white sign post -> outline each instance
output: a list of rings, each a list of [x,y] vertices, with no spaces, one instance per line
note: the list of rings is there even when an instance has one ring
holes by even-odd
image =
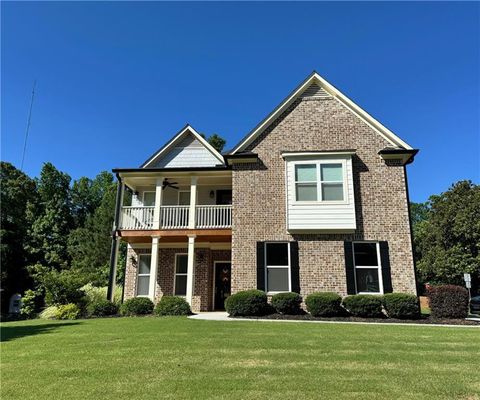
[[[468,308],[470,314],[470,309],[471,291],[471,275],[468,273],[464,273],[464,277],[465,285],[469,292],[469,303]]]

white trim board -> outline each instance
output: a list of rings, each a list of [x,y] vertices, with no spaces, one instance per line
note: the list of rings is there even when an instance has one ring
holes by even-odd
[[[266,129],[275,121],[277,117],[289,107],[311,84],[315,83],[321,87],[335,99],[357,116],[395,147],[400,147],[411,151],[412,147],[360,107],[317,73],[314,71],[286,98],[237,145],[229,154],[234,154],[243,150],[250,144]]]

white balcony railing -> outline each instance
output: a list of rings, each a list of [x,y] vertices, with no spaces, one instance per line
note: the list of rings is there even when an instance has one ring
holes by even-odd
[[[232,209],[231,205],[202,205],[196,207],[196,227],[201,229],[210,228],[227,228],[231,227],[231,223]]]
[[[128,206],[122,208],[121,225],[120,229],[129,230],[144,230],[153,229],[154,207],[140,207]]]
[[[161,206],[160,211],[161,229],[175,229],[188,228],[189,220],[189,208],[188,204],[187,206]]]
[[[226,228],[230,228],[232,219],[232,205],[200,205],[196,207],[195,228],[199,229]],[[130,206],[122,208],[120,224],[120,229],[125,230],[149,230],[154,229],[154,207],[137,207]],[[190,208],[187,204],[186,206],[160,206],[160,229],[187,229],[189,226],[189,212]]]

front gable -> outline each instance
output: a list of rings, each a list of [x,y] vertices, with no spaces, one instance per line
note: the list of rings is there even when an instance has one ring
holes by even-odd
[[[164,146],[151,156],[145,163],[141,165],[141,168],[171,168],[214,167],[220,165],[224,165],[223,157],[197,132],[188,124]]]
[[[343,108],[360,120],[385,140],[386,145],[394,149],[412,151],[412,147],[396,135],[337,89],[318,74],[318,73],[314,72],[295,89],[261,122],[235,146],[230,153],[231,155],[240,154],[250,148],[252,143],[271,127],[298,99],[326,99],[333,100]]]

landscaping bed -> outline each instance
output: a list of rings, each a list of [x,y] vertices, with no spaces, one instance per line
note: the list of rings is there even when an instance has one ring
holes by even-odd
[[[480,327],[480,322],[461,319],[440,319],[424,316],[418,319],[406,319],[384,318],[365,318],[349,316],[341,317],[313,317],[311,314],[287,315],[275,313],[262,316],[236,317],[230,317],[234,319],[259,319],[282,320],[318,321],[356,322],[371,323],[383,323],[387,324],[398,323],[427,324],[462,325],[476,325]]]

